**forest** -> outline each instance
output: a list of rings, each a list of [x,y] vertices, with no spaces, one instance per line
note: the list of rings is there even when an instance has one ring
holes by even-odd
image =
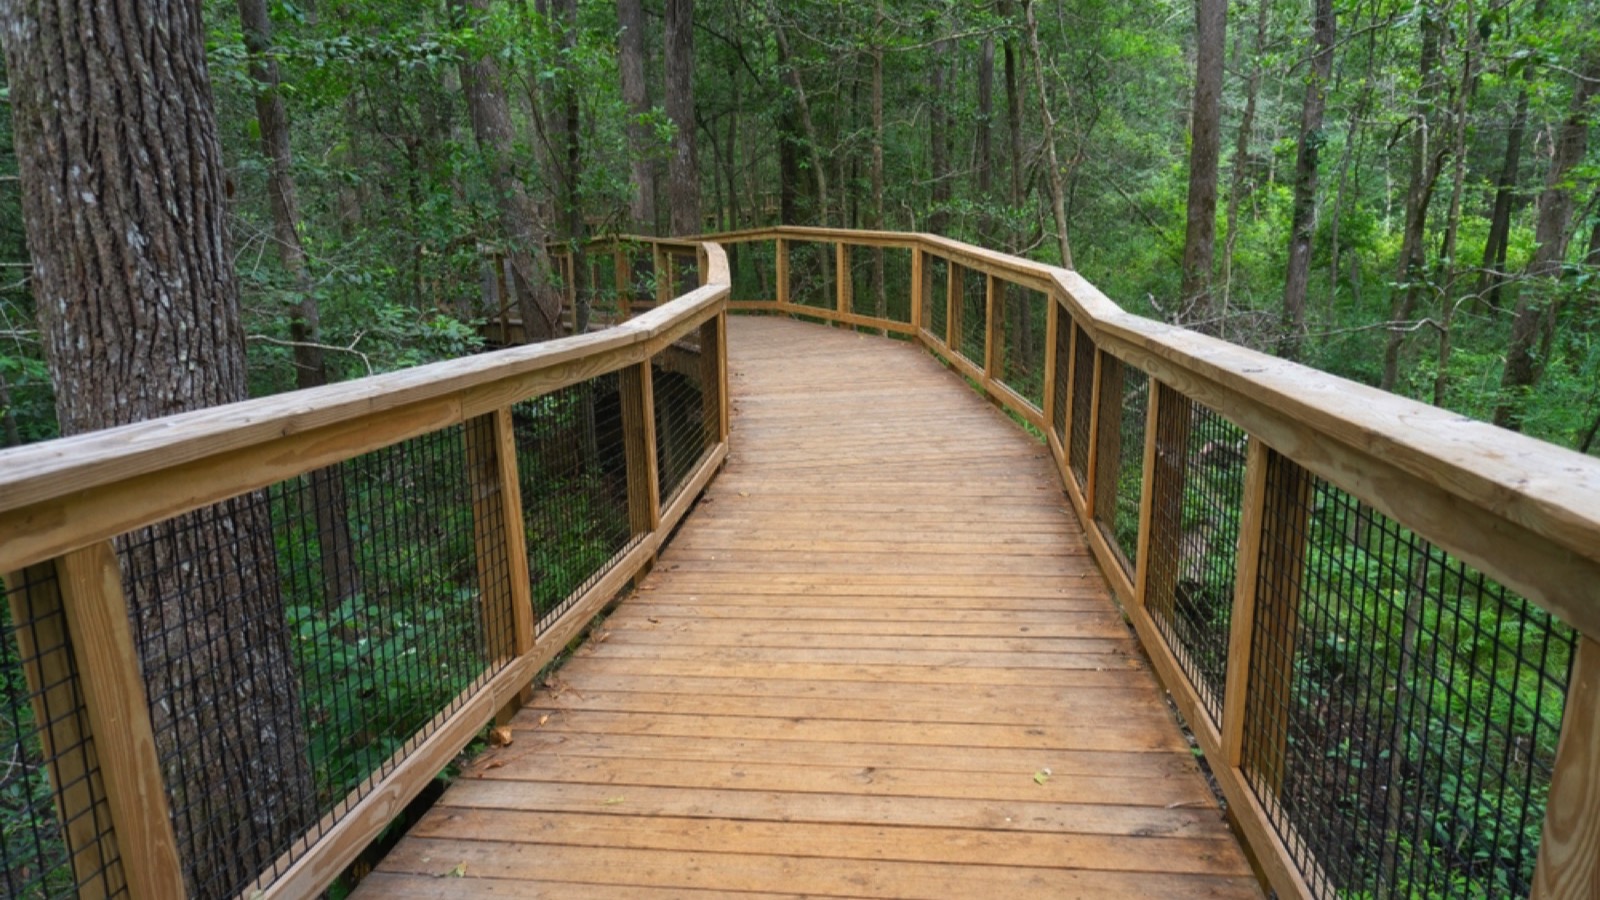
[[[1076,268],[1123,306],[1591,453],[1600,441],[1600,304],[1593,280],[1600,265],[1600,169],[1589,141],[1600,80],[1597,6],[1582,0],[1262,0],[862,3],[663,0],[395,3],[372,0],[245,0],[204,4],[205,59],[220,132],[252,396],[470,353],[481,321],[495,312],[494,264],[505,261],[512,301],[548,335],[561,327],[547,312],[556,292],[548,250],[606,234],[705,234],[777,223],[927,231]],[[53,436],[59,429],[20,207],[28,166],[13,150],[10,93],[0,109],[0,403],[6,446]]]

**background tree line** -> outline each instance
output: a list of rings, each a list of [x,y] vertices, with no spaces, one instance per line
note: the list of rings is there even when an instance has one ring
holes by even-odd
[[[559,330],[557,278],[545,246],[613,232],[692,233],[784,223],[923,230],[1074,266],[1126,306],[1589,451],[1599,443],[1600,181],[1589,139],[1600,82],[1600,36],[1594,4],[1576,0],[1304,0],[873,2],[738,0],[474,0],[403,4],[367,0],[206,2],[207,53],[225,164],[253,395],[468,352],[500,279],[518,312],[542,337]],[[57,430],[19,207],[18,165],[9,150],[0,160],[0,397],[7,444],[49,436]],[[0,106],[0,147],[10,148],[11,108]]]

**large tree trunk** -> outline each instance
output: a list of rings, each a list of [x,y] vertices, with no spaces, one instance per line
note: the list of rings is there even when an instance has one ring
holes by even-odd
[[[1196,72],[1191,119],[1191,145],[1185,242],[1183,258],[1180,308],[1183,319],[1205,330],[1214,330],[1211,322],[1211,282],[1214,248],[1218,163],[1220,152],[1220,114],[1227,11],[1226,0],[1196,0]]]
[[[1332,0],[1316,0],[1313,28],[1313,51],[1310,76],[1305,88],[1293,191],[1292,215],[1283,309],[1284,332],[1279,347],[1280,355],[1291,360],[1298,357],[1305,330],[1305,305],[1310,273],[1312,243],[1315,227],[1318,158],[1324,138],[1322,132],[1327,83],[1331,75],[1336,28],[1336,20]]]
[[[514,153],[514,134],[498,63],[492,53],[473,59],[462,59],[460,68],[475,138],[486,160],[488,179],[496,197],[511,275],[507,288],[522,320],[525,340],[532,343],[559,336],[561,328],[562,294],[554,285],[547,248],[548,232],[524,186],[524,179]],[[489,11],[489,0],[450,0],[452,10],[460,17],[470,12],[481,16]]]
[[[696,125],[693,86],[693,0],[666,0],[665,27],[666,113],[675,126],[672,155],[669,165],[670,233],[679,236],[698,235],[703,229],[700,214],[698,166],[696,156]]]
[[[984,210],[981,229],[987,243],[993,243],[991,234],[993,217],[989,212],[992,203],[993,171],[993,155],[992,124],[994,117],[994,93],[995,41],[992,33],[984,36],[981,44],[978,71],[977,156],[976,171],[978,198]]]
[[[641,0],[617,0],[617,10],[620,29],[619,42],[619,69],[622,93],[629,115],[627,130],[633,186],[630,208],[633,229],[644,234],[654,234],[658,228],[656,204],[659,170],[654,154],[651,129],[645,119],[651,109],[645,63],[645,29]]]
[[[577,84],[582,75],[577,62],[578,26],[576,0],[551,0],[550,22],[558,31],[563,69],[549,114],[551,140],[550,157],[559,161],[557,175],[561,235],[559,239],[567,245],[570,258],[571,295],[574,299],[573,332],[579,334],[587,332],[591,306],[585,282],[586,267],[584,250],[587,232],[580,190],[583,174],[583,158],[579,98]]]
[[[1057,242],[1062,266],[1069,269],[1073,267],[1065,205],[1065,192],[1063,174],[1057,155],[1055,135],[1055,121],[1051,110],[1045,79],[1045,72],[1032,0],[1024,0],[1023,7],[1026,33],[1032,60],[1044,134],[1043,141],[1051,198],[1052,213],[1057,234]]]
[[[320,313],[299,231],[300,220],[292,162],[287,115],[282,97],[277,62],[271,53],[272,25],[265,0],[237,0],[246,47],[250,53],[250,74],[257,87],[255,105],[264,155],[267,160],[269,205],[273,222],[273,240],[281,263],[289,276],[296,299],[291,311],[291,335],[296,387],[303,389],[328,383],[319,325]],[[337,466],[311,472],[310,478],[317,519],[320,566],[326,603],[335,604],[361,592],[360,580],[353,562],[343,479]]]
[[[1543,370],[1536,347],[1554,331],[1558,295],[1555,282],[1560,279],[1567,252],[1568,232],[1575,196],[1570,180],[1571,169],[1584,160],[1592,112],[1589,101],[1600,92],[1600,49],[1591,47],[1574,86],[1569,114],[1556,135],[1545,186],[1539,198],[1535,235],[1538,244],[1526,270],[1530,281],[1520,291],[1501,384],[1502,399],[1495,412],[1494,423],[1515,430],[1521,429],[1525,395],[1537,382]]]
[[[14,109],[15,137],[41,330],[46,343],[62,433],[69,435],[246,398],[244,343],[226,214],[226,189],[197,4],[145,4],[135,14],[103,3],[0,0],[0,24]],[[249,494],[118,539],[127,572],[130,611],[151,704],[158,752],[169,765],[168,780],[191,895],[207,897],[233,896],[312,822],[317,813],[265,502]]]

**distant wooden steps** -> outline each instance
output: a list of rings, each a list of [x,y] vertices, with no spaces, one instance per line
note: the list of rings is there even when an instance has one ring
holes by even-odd
[[[639,589],[514,719],[514,743],[482,754],[358,890],[358,897],[703,897],[727,895],[875,897],[1260,897],[1260,889],[1108,592],[1054,477],[1048,453],[929,356],[906,344],[773,318],[736,318],[729,323],[734,445],[724,469]]]

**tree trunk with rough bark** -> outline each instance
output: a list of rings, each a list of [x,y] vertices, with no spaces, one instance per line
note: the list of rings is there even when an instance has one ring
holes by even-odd
[[[67,436],[246,398],[245,352],[231,242],[226,226],[226,184],[207,69],[200,9],[192,4],[145,3],[136,14],[87,0],[46,4],[0,0],[0,22],[14,114],[15,140],[42,337],[46,343],[62,433]],[[317,810],[264,497],[251,493],[118,538],[128,582],[129,609],[149,693],[158,751],[168,764],[178,837],[192,896],[231,897],[314,821]]]
[[[562,294],[553,281],[550,257],[547,251],[548,231],[525,187],[524,178],[514,152],[515,142],[510,113],[498,64],[493,54],[486,54],[476,59],[461,59],[460,68],[475,138],[487,164],[488,180],[496,198],[511,276],[507,288],[522,320],[525,340],[531,343],[557,337],[561,331]],[[452,11],[460,17],[485,15],[489,9],[489,0],[450,0]]]
[[[1569,113],[1555,137],[1551,162],[1544,188],[1539,197],[1535,234],[1537,246],[1526,270],[1530,281],[1520,289],[1501,385],[1502,398],[1495,411],[1494,424],[1520,431],[1525,394],[1536,384],[1544,369],[1537,347],[1548,342],[1555,325],[1559,283],[1565,260],[1575,193],[1570,182],[1570,171],[1584,160],[1592,114],[1591,101],[1600,91],[1600,48],[1591,47],[1575,80]]]
[[[1253,134],[1261,80],[1265,65],[1263,55],[1267,34],[1271,4],[1266,0],[1259,0],[1250,72],[1246,81],[1244,105],[1237,132],[1235,150],[1230,177],[1230,188],[1225,214],[1225,228],[1226,232],[1220,269],[1222,284],[1224,314],[1231,300],[1232,264],[1237,235],[1238,211],[1243,199],[1246,175],[1249,170],[1249,152]]]
[[[1195,0],[1196,22],[1196,72],[1191,119],[1191,144],[1186,228],[1182,270],[1180,314],[1184,321],[1194,323],[1203,330],[1214,331],[1216,326],[1209,321],[1211,314],[1211,286],[1214,249],[1218,164],[1220,153],[1220,119],[1227,9],[1226,0]]]
[[[1312,244],[1315,228],[1319,153],[1325,139],[1322,130],[1326,98],[1326,86],[1331,75],[1336,31],[1336,20],[1332,0],[1316,0],[1313,27],[1313,53],[1303,106],[1293,191],[1293,202],[1283,309],[1283,332],[1278,353],[1289,360],[1298,358],[1305,330],[1305,306],[1310,274]]]
[[[950,207],[952,196],[950,150],[950,132],[953,124],[948,113],[947,82],[950,75],[952,43],[947,37],[935,41],[931,55],[929,119],[930,158],[931,176],[931,208],[928,212],[928,230],[936,234],[944,234],[948,229],[951,216]]]
[[[619,70],[622,94],[629,116],[627,131],[633,187],[630,205],[632,228],[643,234],[654,234],[658,228],[656,202],[659,177],[659,168],[654,155],[652,132],[645,118],[651,111],[648,82],[646,74],[645,29],[641,0],[617,0],[616,4],[620,29],[618,53]]]
[[[670,233],[676,236],[698,235],[703,229],[700,214],[698,165],[696,156],[696,125],[693,86],[693,0],[666,0],[665,27],[666,113],[675,126],[672,155],[669,164]]]

